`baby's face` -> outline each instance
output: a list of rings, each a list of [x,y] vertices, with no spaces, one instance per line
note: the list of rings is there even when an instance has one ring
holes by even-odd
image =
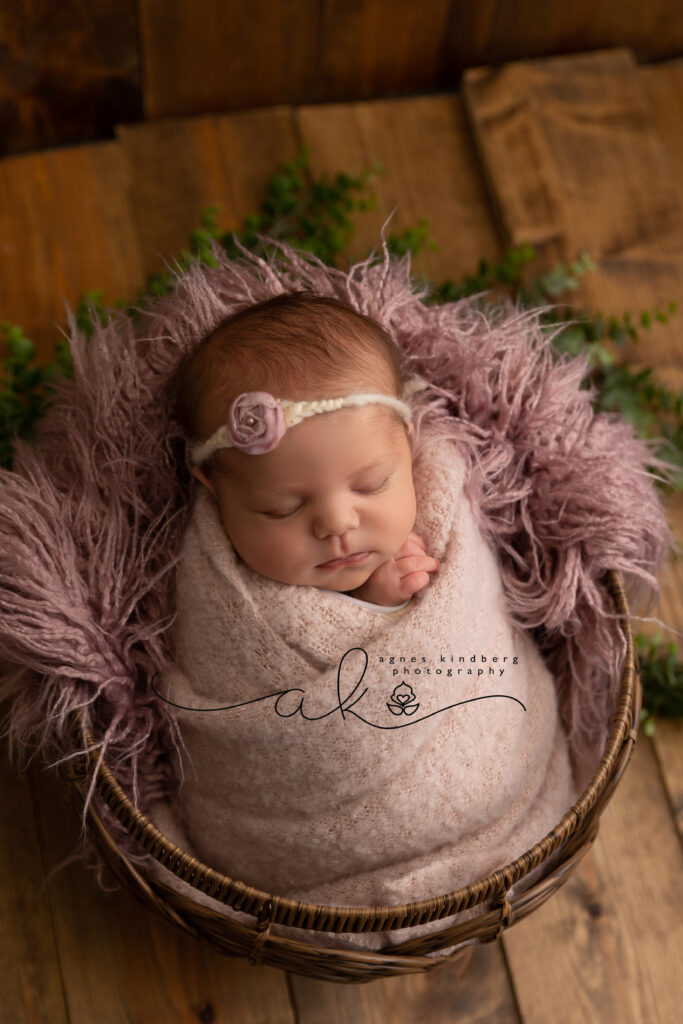
[[[217,476],[212,484],[199,469],[195,473],[217,498],[224,527],[237,553],[254,571],[279,582],[343,591],[355,589],[401,548],[415,524],[416,502],[412,472],[412,454],[406,431],[389,409],[379,406],[343,409],[311,417],[288,430],[275,449],[253,456],[232,448],[222,453],[231,473]],[[351,561],[330,565],[326,563],[353,556]]]

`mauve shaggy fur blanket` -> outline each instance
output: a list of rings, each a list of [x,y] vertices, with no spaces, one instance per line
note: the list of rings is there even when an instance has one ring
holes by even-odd
[[[437,432],[456,441],[466,463],[465,490],[483,534],[496,549],[510,617],[531,632],[556,682],[560,712],[575,764],[598,764],[609,730],[625,647],[602,581],[606,569],[620,570],[628,584],[656,589],[655,572],[671,540],[650,471],[654,457],[626,423],[614,416],[593,414],[590,392],[579,387],[586,371],[586,358],[555,360],[538,310],[523,310],[504,299],[480,308],[479,296],[444,305],[425,305],[424,290],[411,279],[409,258],[391,258],[387,249],[345,272],[327,267],[308,255],[276,243],[266,261],[245,251],[234,261],[215,247],[216,266],[177,271],[174,292],[133,316],[115,310],[87,341],[70,312],[67,326],[75,376],[61,378],[32,444],[17,441],[12,471],[0,470],[0,661],[5,663],[0,690],[5,709],[2,730],[19,765],[40,753],[53,764],[80,755],[72,746],[71,713],[79,709],[94,734],[96,761],[104,758],[143,812],[160,799],[177,800],[181,746],[173,710],[153,693],[149,680],[174,657],[169,639],[181,538],[189,517],[192,479],[184,457],[184,439],[170,412],[169,389],[180,359],[236,308],[288,291],[306,290],[340,298],[382,323],[401,350],[404,377],[417,372],[435,385],[414,401],[416,423],[424,436]],[[108,816],[111,832],[139,863],[149,862],[115,820]]]

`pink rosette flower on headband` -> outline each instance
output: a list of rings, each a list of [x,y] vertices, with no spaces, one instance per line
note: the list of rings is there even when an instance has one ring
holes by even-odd
[[[280,441],[286,430],[282,407],[270,393],[261,391],[253,391],[240,394],[232,403],[229,409],[226,426],[227,437],[233,446],[249,454],[260,454],[272,450]]]

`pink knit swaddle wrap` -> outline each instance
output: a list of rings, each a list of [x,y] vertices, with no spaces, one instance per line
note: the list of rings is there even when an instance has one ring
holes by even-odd
[[[187,753],[182,799],[189,845],[205,863],[254,886],[305,901],[346,905],[393,904],[434,897],[484,876],[530,848],[557,823],[576,798],[553,680],[528,636],[510,625],[496,558],[479,531],[463,491],[465,465],[452,441],[428,446],[414,466],[418,511],[416,527],[442,565],[431,584],[397,617],[363,607],[329,591],[281,584],[256,574],[237,557],[223,529],[216,501],[202,488],[184,539],[178,578],[178,617],[175,624],[176,664],[165,671],[160,691],[178,704],[206,710],[177,711]],[[377,948],[445,924],[348,938],[349,945]]]

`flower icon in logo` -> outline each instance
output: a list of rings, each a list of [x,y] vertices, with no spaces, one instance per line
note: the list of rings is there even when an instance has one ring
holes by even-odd
[[[269,392],[253,391],[240,394],[232,403],[229,409],[226,426],[227,438],[237,448],[249,454],[260,454],[271,450],[278,444],[285,432],[286,428],[282,406]]]
[[[396,686],[392,694],[391,700],[387,702],[387,706],[393,715],[411,715],[415,713],[420,705],[416,702],[416,698],[412,688],[404,682]]]

